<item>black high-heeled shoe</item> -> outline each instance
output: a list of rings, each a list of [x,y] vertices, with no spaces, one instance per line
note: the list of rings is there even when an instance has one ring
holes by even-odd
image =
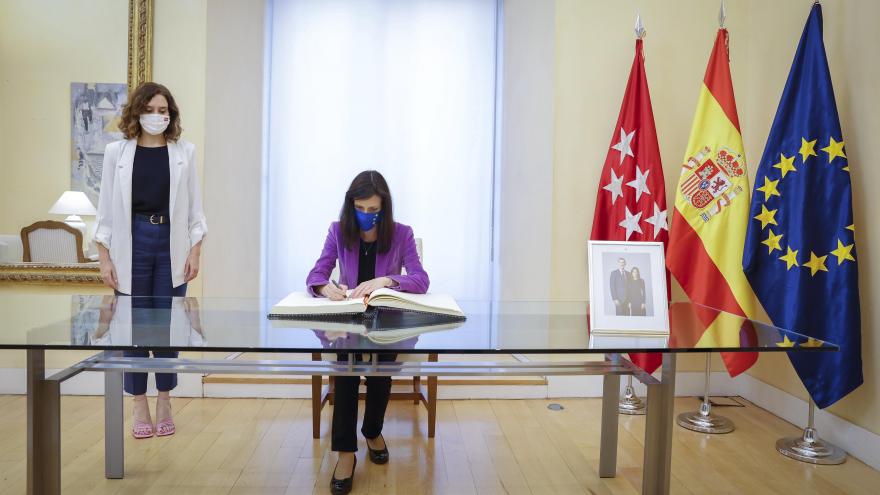
[[[375,450],[369,447],[369,443],[367,443],[369,458],[374,464],[386,464],[389,459],[389,452],[387,448],[387,442],[384,448],[379,450]]]
[[[357,462],[356,456],[354,459],[351,476],[347,478],[341,479],[335,478],[335,472],[336,468],[334,466],[334,472],[331,478],[330,486],[332,495],[345,495],[352,491],[354,473]],[[338,467],[338,460],[337,465]]]

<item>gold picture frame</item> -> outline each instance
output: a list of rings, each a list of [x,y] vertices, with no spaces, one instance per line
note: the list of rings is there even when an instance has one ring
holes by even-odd
[[[130,92],[143,82],[152,81],[152,54],[153,32],[153,0],[129,0],[129,23],[128,30],[129,34],[128,47],[128,69],[127,84]]]
[[[100,287],[104,285],[98,263],[57,264],[39,263],[2,263],[0,267],[0,287],[8,285],[14,286],[23,284],[32,285],[42,285],[63,286],[67,285]]]

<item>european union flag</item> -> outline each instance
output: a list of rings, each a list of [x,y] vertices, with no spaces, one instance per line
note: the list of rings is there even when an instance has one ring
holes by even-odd
[[[841,346],[839,352],[817,353],[788,353],[795,369],[816,404],[822,408],[829,406],[862,384],[858,275],[853,223],[850,174],[823,41],[821,6],[817,3],[812,8],[794,59],[757,173],[744,252],[743,266],[749,282],[775,325]],[[796,345],[822,345],[812,340]]]

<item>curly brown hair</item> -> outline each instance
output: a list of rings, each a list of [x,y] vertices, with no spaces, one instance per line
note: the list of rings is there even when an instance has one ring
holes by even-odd
[[[180,124],[179,110],[173,97],[168,89],[163,85],[153,82],[145,82],[138,86],[129,96],[128,102],[123,109],[119,127],[126,139],[132,139],[138,137],[142,131],[139,120],[141,114],[146,113],[146,106],[155,96],[160,95],[164,96],[168,103],[170,122],[164,134],[165,140],[176,141],[183,130]]]

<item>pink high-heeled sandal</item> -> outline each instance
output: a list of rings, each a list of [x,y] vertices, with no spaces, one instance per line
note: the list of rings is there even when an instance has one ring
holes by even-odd
[[[151,438],[154,434],[153,428],[152,424],[139,421],[135,420],[132,425],[132,434],[134,438],[138,439]]]
[[[157,423],[157,430],[156,435],[157,437],[164,436],[173,435],[176,431],[175,425],[172,418],[167,418]]]
[[[156,436],[165,436],[172,435],[176,432],[176,428],[174,423],[172,417],[169,417],[157,422],[156,429],[157,429]],[[159,411],[159,403],[163,401],[168,401],[168,408],[169,414],[171,410],[170,401],[171,400],[159,398],[157,404],[157,416]]]

